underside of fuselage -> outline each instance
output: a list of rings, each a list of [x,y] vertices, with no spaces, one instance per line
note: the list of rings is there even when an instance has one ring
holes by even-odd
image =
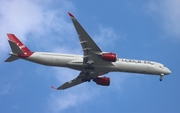
[[[27,58],[22,58],[25,60],[27,60],[36,63],[48,66],[66,67],[72,69],[80,71],[87,71],[87,69],[85,69],[85,65],[83,63],[83,56],[81,55],[63,54],[57,53],[39,52],[34,52],[31,56]],[[119,60],[120,61],[112,62],[105,61],[107,65],[100,65],[94,64],[94,69],[88,71],[95,72],[123,72],[136,73],[143,74],[160,75],[162,70],[162,69],[157,68],[154,63],[148,64],[143,64],[131,63],[123,62]],[[165,76],[165,73],[164,74]]]

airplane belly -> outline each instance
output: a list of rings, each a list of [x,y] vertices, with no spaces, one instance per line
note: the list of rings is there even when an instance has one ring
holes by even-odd
[[[82,61],[78,61],[74,60],[76,61],[71,61],[67,63],[67,67],[73,69],[82,71],[84,68],[83,62]]]
[[[134,73],[142,73],[151,74],[155,74],[155,73],[153,69],[154,69],[152,66],[139,64],[129,63],[125,63],[120,62],[116,63],[112,63],[114,64],[110,66],[110,70],[113,71],[127,72]]]
[[[67,63],[67,67],[73,69],[83,71],[85,70],[85,64],[83,64],[83,60],[73,60]],[[109,72],[109,67],[111,66],[107,65],[94,65],[94,69],[90,71],[95,72]]]
[[[95,67],[94,71],[97,72],[109,72],[110,70],[110,66],[108,65],[95,65]]]
[[[54,63],[52,63],[56,66],[67,67],[68,66],[67,63],[72,60],[74,59],[69,58],[61,57],[63,58],[58,57],[54,57]]]
[[[60,56],[60,54],[47,53],[43,52],[35,52],[34,54],[29,57],[30,58],[24,59],[26,60],[37,63],[44,65],[50,66],[54,66],[67,67],[67,62],[71,61],[73,58],[67,57],[69,58]]]
[[[144,64],[140,63],[142,64],[134,63],[126,63],[120,62],[117,62],[113,63],[110,67],[110,71],[112,72],[116,71],[117,73],[117,71],[122,72],[137,73],[144,74],[159,75],[162,73],[163,73],[161,69],[158,67],[152,64]]]

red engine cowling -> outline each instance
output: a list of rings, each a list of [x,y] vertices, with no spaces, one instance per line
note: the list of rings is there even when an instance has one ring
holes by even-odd
[[[117,55],[114,53],[103,53],[102,55],[102,59],[107,61],[116,62],[117,58]]]
[[[104,86],[109,86],[110,84],[110,78],[108,77],[103,76],[102,78],[102,76],[94,79],[93,80],[95,83],[96,81],[96,84]]]

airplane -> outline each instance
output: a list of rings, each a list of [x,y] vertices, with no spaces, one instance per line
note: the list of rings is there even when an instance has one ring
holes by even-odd
[[[117,54],[110,52],[103,52],[98,46],[84,29],[74,16],[74,15],[69,12],[68,11],[69,16],[70,16],[73,23],[77,32],[80,43],[82,47],[83,55],[68,54],[64,54],[49,52],[33,52],[25,45],[13,34],[7,34],[7,35],[9,39],[8,41],[11,48],[12,52],[9,53],[10,57],[4,61],[7,62],[11,62],[16,60],[20,58],[21,59],[40,64],[48,66],[51,66],[64,67],[80,71],[79,75],[71,81],[67,82],[56,88],[52,86],[51,87],[56,90],[63,90],[74,86],[85,82],[90,82],[91,80],[95,82],[96,84],[104,86],[109,86],[110,84],[110,78],[103,75],[112,72],[125,72],[134,73],[147,74],[156,75],[160,76],[159,80],[162,81],[163,76],[170,74],[171,74],[171,71],[164,65],[160,63],[152,61],[140,60],[121,58],[117,58]]]

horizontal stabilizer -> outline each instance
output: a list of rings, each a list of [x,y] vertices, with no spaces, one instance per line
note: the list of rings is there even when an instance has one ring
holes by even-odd
[[[11,62],[15,60],[19,59],[19,57],[13,56],[11,55],[9,58],[4,61],[5,62]]]
[[[13,53],[20,54],[24,54],[24,53],[18,46],[15,42],[8,40],[8,41]]]

